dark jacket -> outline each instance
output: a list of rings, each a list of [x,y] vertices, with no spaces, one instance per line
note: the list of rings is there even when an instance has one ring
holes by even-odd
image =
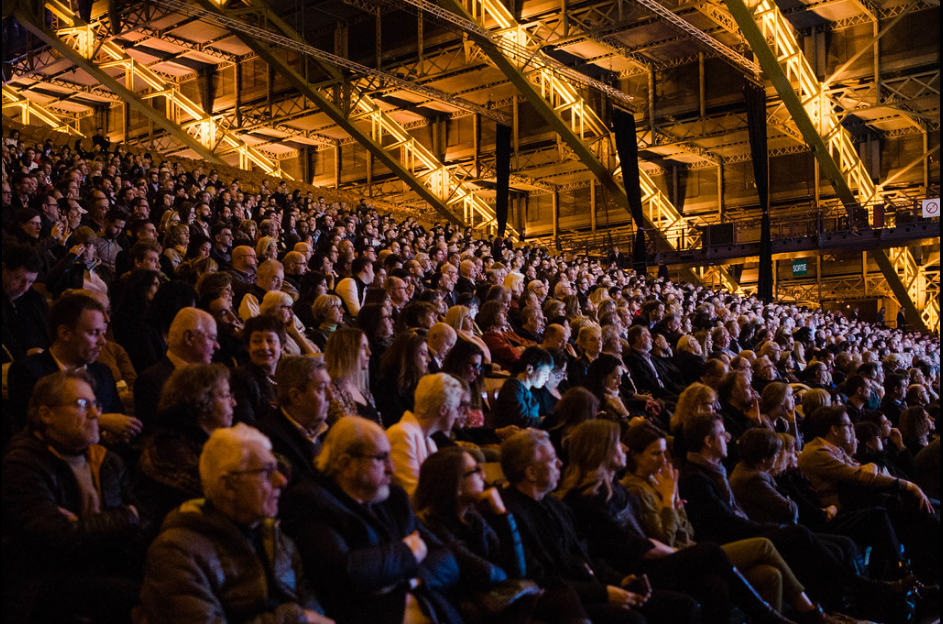
[[[139,472],[136,490],[140,498],[148,508],[151,516],[160,521],[171,511],[188,500],[201,497],[203,493],[199,472],[199,459],[204,445],[210,436],[197,423],[196,415],[186,408],[179,408],[161,413],[150,425],[149,432],[144,439],[139,460]]]
[[[549,494],[538,501],[512,487],[502,489],[502,496],[508,510],[517,518],[524,549],[528,578],[543,584],[557,578],[566,581],[579,595],[584,604],[603,603],[607,601],[606,583],[619,584],[618,575],[607,569],[596,570],[576,530],[571,512],[565,504]]]
[[[713,472],[706,467],[688,460],[683,466],[679,479],[679,491],[682,498],[686,500],[686,510],[699,541],[712,541],[722,544],[743,539],[760,536],[776,527],[751,520],[735,502],[731,491],[726,491],[721,480],[727,478]]]
[[[175,370],[173,362],[165,355],[156,363],[140,373],[135,383],[133,392],[135,409],[135,416],[147,427],[153,426],[157,411],[161,390]]]
[[[292,623],[305,621],[303,609],[321,611],[307,584],[298,553],[292,541],[282,533],[275,521],[269,519],[253,530],[238,526],[204,500],[193,500],[186,503],[168,516],[159,535],[148,551],[140,608],[136,613],[137,622],[157,623],[199,622]]]
[[[466,515],[464,524],[455,516],[433,515],[424,519],[424,525],[446,546],[450,549],[458,562],[461,573],[463,590],[470,591],[485,589],[508,578],[524,578],[526,574],[524,554],[520,536],[513,514],[496,515],[488,514],[487,518],[475,510]]]
[[[439,622],[460,622],[458,614],[439,592],[453,586],[458,580],[458,566],[452,554],[432,535],[422,529],[412,512],[406,491],[391,483],[389,497],[384,501],[365,506],[355,501],[326,476],[317,474],[303,479],[288,490],[283,497],[282,514],[286,532],[295,539],[313,583],[321,591],[326,612],[340,624],[369,622],[375,624],[398,623],[403,621],[406,594],[409,590],[424,607],[425,612]],[[427,557],[420,565],[402,539],[418,529],[429,547]],[[419,587],[411,591],[409,581],[414,578],[422,579]]]
[[[234,423],[241,422],[252,426],[256,425],[257,419],[277,404],[276,390],[265,371],[251,362],[235,369],[232,373],[231,387],[236,403],[233,416]]]
[[[387,428],[399,422],[406,411],[414,411],[414,391],[402,393],[399,388],[396,376],[399,370],[394,370],[391,375],[380,377],[373,386],[372,391],[381,415],[383,426]]]
[[[737,502],[750,518],[756,521],[780,524],[797,524],[799,516],[799,508],[796,502],[792,501],[785,492],[780,491],[774,478],[768,473],[749,468],[739,462],[730,476],[730,485],[734,493]]]
[[[522,382],[515,378],[509,378],[502,386],[493,407],[494,426],[498,428],[513,425],[523,428],[531,427],[538,428],[541,421],[540,406],[530,390],[525,387]]]
[[[654,548],[654,544],[648,539],[640,522],[641,515],[637,498],[618,481],[612,483],[612,496],[606,501],[606,492],[601,487],[598,493],[570,491],[563,499],[573,512],[577,527],[587,538],[588,549],[594,560],[602,560],[612,567],[624,573],[639,571],[644,554]]]
[[[2,343],[4,348],[3,357],[3,363],[25,357],[28,350],[35,348],[47,349],[49,345],[45,324],[48,308],[44,296],[34,289],[30,288],[16,300],[10,300],[5,293],[0,294],[2,299]]]
[[[300,478],[305,474],[314,474],[314,460],[320,452],[321,444],[319,438],[312,442],[302,435],[298,428],[287,418],[280,408],[275,408],[268,411],[258,422],[258,428],[267,435],[271,442],[273,452],[288,462],[289,471],[286,475],[290,483]]]
[[[677,351],[672,359],[672,362],[681,374],[683,381],[679,384],[682,389],[695,382],[699,381],[706,361],[703,356],[684,351]],[[665,379],[659,370],[659,374],[664,382]]]
[[[624,354],[623,358],[639,392],[652,394],[656,398],[663,398],[672,394],[668,387],[665,384],[665,380],[658,377],[653,369],[654,363],[649,366],[650,360],[646,362],[646,358],[640,353],[634,349],[630,349]]]
[[[96,570],[100,573],[130,564],[138,552],[141,523],[128,504],[132,502],[125,466],[118,456],[98,445],[92,445],[87,455],[93,475],[97,474],[101,513],[82,516],[82,493],[70,466],[50,451],[46,443],[31,432],[25,431],[14,437],[2,464],[3,554],[3,612],[9,622],[25,621],[37,595],[44,585],[60,582],[85,571]],[[70,520],[61,509],[79,516],[78,520]]]

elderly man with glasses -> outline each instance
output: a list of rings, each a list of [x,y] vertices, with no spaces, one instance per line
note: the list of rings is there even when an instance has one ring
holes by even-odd
[[[462,619],[440,592],[458,581],[457,563],[449,551],[421,526],[413,514],[407,493],[392,481],[394,469],[390,444],[383,429],[371,421],[355,416],[345,416],[331,426],[316,462],[317,474],[307,475],[286,493],[282,516],[286,531],[296,539],[305,567],[321,594],[326,613],[340,622],[369,622],[373,624],[399,624],[405,622],[458,622]]]
[[[278,511],[280,494],[287,481],[279,471],[268,438],[255,429],[241,423],[235,427],[216,430],[206,443],[200,458],[199,471],[206,499],[190,500],[168,516],[159,535],[148,551],[141,601],[141,615],[150,623],[227,621],[240,622],[328,623],[307,583],[293,542],[282,533],[274,519]]]
[[[29,401],[27,429],[14,437],[4,458],[2,491],[4,555],[3,612],[5,621],[71,621],[82,618],[91,621],[114,621],[130,611],[137,599],[137,585],[132,579],[142,524],[136,507],[131,503],[128,474],[119,456],[99,445],[99,419],[103,409],[92,388],[92,376],[84,371],[60,371],[39,379]]]

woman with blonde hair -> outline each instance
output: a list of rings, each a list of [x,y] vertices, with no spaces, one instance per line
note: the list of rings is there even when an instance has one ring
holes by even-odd
[[[262,236],[258,241],[256,245],[256,252],[259,264],[267,260],[273,260],[277,259],[278,251],[278,240],[273,236]]]
[[[248,241],[252,246],[256,244],[258,229],[258,225],[253,219],[244,219],[239,223],[237,239]]]
[[[674,438],[673,450],[678,457],[683,458],[687,454],[684,446],[682,433],[684,425],[690,418],[697,415],[715,413],[718,408],[718,395],[711,387],[699,382],[695,382],[688,386],[679,396],[677,404],[669,423],[669,429]]]
[[[162,215],[159,226],[159,232],[163,235],[167,234],[171,225],[181,223],[180,216],[175,210],[168,210]]]
[[[369,373],[371,351],[367,337],[361,329],[342,327],[333,332],[325,345],[324,358],[331,380],[332,397],[328,414],[328,421],[331,425],[347,415],[360,416],[383,426],[373,395],[370,390]]]
[[[487,346],[476,332],[477,328],[475,324],[475,320],[471,308],[460,305],[450,307],[445,317],[444,322],[453,328],[456,332],[458,337],[474,344],[481,349],[485,362],[490,364],[491,360],[491,353]]]
[[[798,436],[795,395],[793,389],[789,384],[781,382],[772,382],[765,387],[760,398],[760,421],[766,428],[777,431],[790,433],[794,436]]]
[[[290,295],[282,291],[270,291],[265,294],[260,305],[259,313],[263,316],[272,316],[284,325],[284,330],[286,334],[286,339],[283,345],[283,355],[314,355],[320,353],[320,349],[304,335],[302,326],[293,313],[293,302]]]
[[[580,301],[578,295],[567,295],[563,300],[565,308],[565,315],[568,321],[572,323],[575,319],[586,318],[580,305]]]
[[[525,286],[524,279],[524,275],[520,273],[511,271],[505,277],[503,285],[511,291],[512,299],[517,299],[524,291]]]

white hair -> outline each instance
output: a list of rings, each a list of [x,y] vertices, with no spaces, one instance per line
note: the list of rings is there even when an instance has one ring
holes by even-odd
[[[204,445],[199,462],[199,473],[205,496],[209,501],[220,501],[223,489],[223,482],[226,476],[245,467],[248,462],[252,448],[272,449],[270,440],[258,430],[243,423],[239,423],[232,427],[216,429]]]
[[[460,382],[450,375],[443,373],[436,373],[423,376],[420,380],[414,393],[415,403],[414,413],[419,420],[439,418],[439,409],[446,405],[450,409],[457,406],[461,399],[463,389]]]
[[[260,315],[269,315],[276,308],[281,305],[291,305],[293,301],[290,295],[282,291],[267,291],[260,304],[259,311]]]

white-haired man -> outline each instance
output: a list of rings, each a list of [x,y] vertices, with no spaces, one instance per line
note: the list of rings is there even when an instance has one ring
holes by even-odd
[[[439,449],[431,436],[438,432],[449,433],[459,415],[459,407],[463,391],[460,382],[449,374],[437,373],[421,377],[415,392],[414,412],[407,411],[399,421],[387,430],[387,436],[390,442],[392,459],[395,467],[394,481],[412,495],[418,483],[419,469],[424,460]]]
[[[450,551],[424,530],[414,516],[407,493],[392,481],[394,472],[390,444],[382,428],[374,422],[355,416],[345,416],[331,426],[316,462],[317,474],[304,476],[286,492],[281,518],[286,530],[297,542],[305,568],[320,591],[327,614],[342,622],[369,622],[373,624],[400,624],[404,622],[433,621],[445,624],[462,621],[454,609],[438,592],[455,584],[459,578],[457,564]]]
[[[268,439],[257,430],[240,423],[236,427],[217,429],[205,444],[200,457],[199,471],[206,499],[190,500],[168,516],[159,535],[148,551],[141,601],[143,615],[149,623],[215,621],[263,621],[324,624],[333,621],[321,614],[320,606],[307,586],[294,543],[281,532],[274,519],[278,511],[280,493],[287,481],[280,473]]]

